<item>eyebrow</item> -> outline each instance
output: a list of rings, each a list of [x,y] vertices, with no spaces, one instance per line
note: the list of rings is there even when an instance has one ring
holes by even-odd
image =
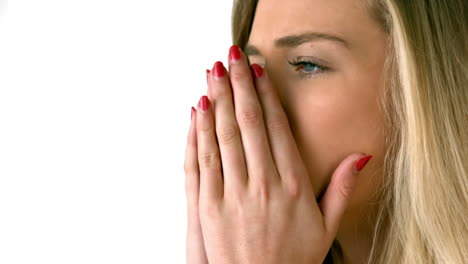
[[[349,49],[348,42],[341,38],[336,36],[323,33],[312,32],[310,33],[306,33],[298,35],[292,35],[283,37],[278,39],[274,41],[276,48],[284,48],[288,47],[290,48],[295,47],[307,42],[322,40],[327,40],[337,42]],[[247,45],[244,50],[244,53],[251,56],[256,55],[261,55],[260,51],[253,45]]]

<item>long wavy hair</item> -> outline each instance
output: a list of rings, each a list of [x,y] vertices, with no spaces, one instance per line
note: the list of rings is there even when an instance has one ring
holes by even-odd
[[[378,190],[380,206],[375,225],[372,248],[367,263],[394,264],[443,264],[468,263],[468,5],[465,0],[361,0],[388,37],[389,49],[385,64],[385,86],[380,101],[385,114],[385,137],[387,148],[384,163],[382,188]],[[248,40],[258,0],[234,0],[232,14],[232,42],[244,48]],[[335,240],[324,263],[342,263],[342,257],[339,243]]]

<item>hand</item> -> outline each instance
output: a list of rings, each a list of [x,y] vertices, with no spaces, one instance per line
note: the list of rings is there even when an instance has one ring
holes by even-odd
[[[252,65],[252,75],[245,57],[235,45],[230,49],[230,69],[229,74],[221,63],[216,63],[209,78],[209,91],[210,99],[202,96],[196,112],[196,154],[192,150],[186,159],[191,161],[186,168],[187,181],[194,183],[199,176],[199,195],[191,194],[191,198],[198,195],[199,217],[206,255],[209,263],[322,263],[335,237],[339,224],[355,185],[357,173],[371,157],[358,153],[354,153],[345,158],[335,171],[320,204],[317,203],[309,177],[290,130],[286,115],[281,106],[277,93],[272,87],[266,71],[257,65]],[[188,144],[195,145],[193,136]],[[193,192],[198,188],[188,188]],[[194,160],[198,160],[196,168]]]

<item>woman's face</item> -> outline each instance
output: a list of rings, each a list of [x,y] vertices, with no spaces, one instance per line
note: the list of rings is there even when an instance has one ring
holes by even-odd
[[[358,151],[375,156],[359,176],[357,188],[344,221],[360,215],[366,206],[366,202],[378,187],[385,150],[383,128],[383,113],[379,106],[379,94],[383,92],[383,68],[386,55],[386,36],[360,1],[356,0],[259,0],[251,32],[245,51],[249,56],[250,62],[262,65],[268,72],[278,92],[290,122],[291,128],[313,184],[316,197],[320,196],[327,187],[332,174],[340,162],[351,153]]]

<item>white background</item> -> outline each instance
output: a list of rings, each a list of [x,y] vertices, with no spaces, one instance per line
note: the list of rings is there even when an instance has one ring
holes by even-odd
[[[185,263],[186,206],[183,165],[186,140],[190,119],[190,109],[206,91],[205,68],[211,68],[216,59],[225,62],[231,41],[230,28],[231,0],[175,1],[149,0],[0,0],[0,263]]]

